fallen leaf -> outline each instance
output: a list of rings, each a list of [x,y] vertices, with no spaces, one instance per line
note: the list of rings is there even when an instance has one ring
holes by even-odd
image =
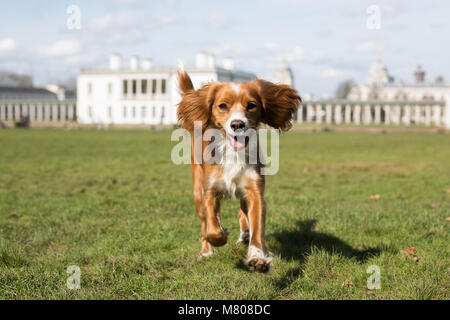
[[[407,255],[405,256],[415,255],[415,251],[414,253],[415,247],[410,247],[406,248],[403,250],[400,251],[403,252],[405,254]]]
[[[440,203],[432,203],[431,207],[434,209],[440,206]]]
[[[376,195],[372,195],[368,198],[371,200],[376,200],[380,199],[380,195],[378,194],[374,194]]]
[[[418,262],[419,262],[419,258],[416,256],[414,256],[413,259],[413,261]]]
[[[20,215],[16,212],[11,212],[10,215],[11,217],[18,218],[19,216]]]
[[[450,193],[450,188],[445,191],[448,193]]]
[[[447,216],[446,221],[450,221],[450,217],[448,217]]]

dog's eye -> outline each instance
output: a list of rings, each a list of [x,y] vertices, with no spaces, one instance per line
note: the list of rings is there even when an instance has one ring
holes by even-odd
[[[228,110],[228,108],[226,104],[220,104],[219,107],[219,109],[224,110]]]
[[[255,108],[256,108],[256,104],[252,103],[249,103],[247,107],[247,110],[251,110]]]

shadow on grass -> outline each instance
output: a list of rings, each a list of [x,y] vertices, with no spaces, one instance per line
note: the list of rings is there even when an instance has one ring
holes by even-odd
[[[370,257],[379,255],[385,249],[380,247],[361,250],[354,249],[349,244],[330,234],[314,231],[317,220],[311,219],[309,220],[301,220],[297,222],[294,229],[275,233],[268,236],[268,239],[273,238],[277,239],[278,245],[273,248],[284,260],[294,260],[298,262],[297,266],[287,271],[285,275],[275,281],[275,286],[280,289],[286,288],[299,277],[303,277],[303,266],[306,259],[314,249],[324,250],[333,255],[337,254],[349,259],[355,259],[359,263],[365,263]]]

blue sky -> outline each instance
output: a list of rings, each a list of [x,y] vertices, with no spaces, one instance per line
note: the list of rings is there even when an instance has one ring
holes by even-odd
[[[312,92],[318,95],[332,94],[340,81],[348,79],[366,83],[368,70],[380,50],[391,74],[398,79],[410,82],[415,66],[421,63],[430,79],[442,74],[447,82],[450,78],[449,1],[413,1],[393,0],[389,1],[323,0],[308,1],[302,0],[205,1],[195,0],[90,0],[15,0],[0,4],[0,69],[33,75],[37,84],[62,80],[75,76],[80,68],[106,66],[111,53],[118,52],[127,60],[133,55],[152,58],[155,65],[175,65],[176,58],[181,58],[187,64],[193,64],[195,53],[200,50],[207,50],[215,54],[219,62],[225,57],[234,56],[237,68],[254,72],[260,77],[270,80],[284,58],[289,61],[295,75],[296,87],[301,93]],[[81,30],[69,30],[66,26],[68,16],[66,12],[68,5],[78,5],[81,10]],[[367,29],[367,8],[371,5],[378,5],[381,11],[380,30]]]

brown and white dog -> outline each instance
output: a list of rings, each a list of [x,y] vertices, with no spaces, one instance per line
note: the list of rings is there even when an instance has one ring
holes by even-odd
[[[222,144],[220,150],[223,154],[221,163],[194,163],[194,136],[191,142],[191,168],[193,179],[193,190],[195,207],[201,222],[201,232],[202,246],[199,258],[212,255],[212,246],[222,246],[226,244],[228,233],[222,226],[220,220],[220,201],[225,198],[238,198],[240,202],[239,218],[240,222],[240,236],[238,242],[249,243],[248,253],[244,263],[258,272],[265,272],[269,270],[273,257],[265,245],[265,229],[266,207],[264,198],[265,178],[261,173],[263,166],[260,160],[255,164],[250,164],[247,156],[239,160],[236,154],[243,149],[247,154],[248,139],[238,139],[250,129],[257,130],[261,124],[266,124],[274,128],[285,131],[290,129],[292,119],[301,101],[297,91],[287,85],[279,85],[259,79],[243,83],[209,83],[196,91],[189,76],[184,70],[178,70],[179,86],[182,96],[178,109],[178,119],[181,127],[193,133],[195,121],[201,122],[203,131],[212,128],[219,130],[222,135],[222,140],[214,142]],[[202,141],[202,152],[212,142]]]

